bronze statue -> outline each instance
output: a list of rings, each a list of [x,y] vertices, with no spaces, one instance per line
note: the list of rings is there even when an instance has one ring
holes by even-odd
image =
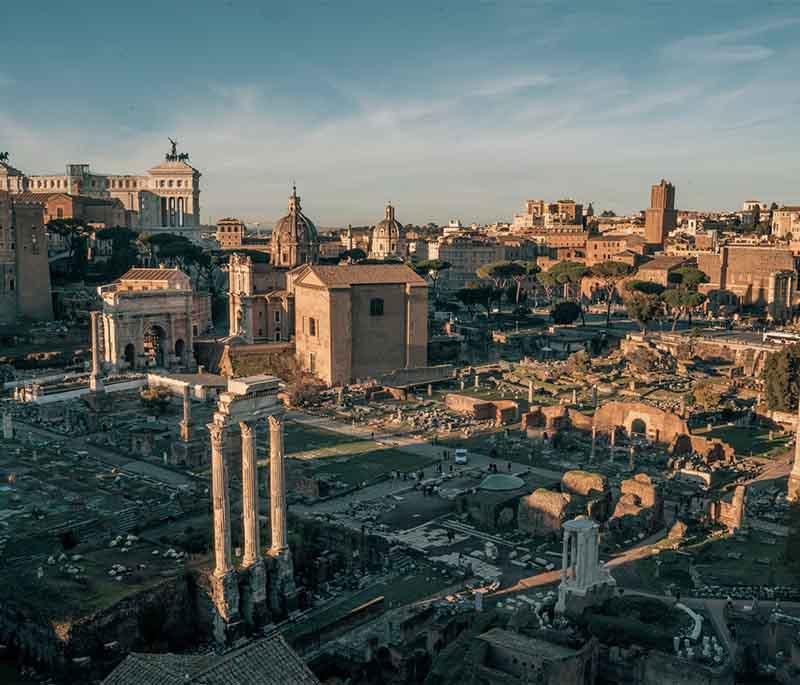
[[[8,162],[9,158],[9,152],[5,151],[6,152],[0,152],[0,162]]]
[[[177,141],[170,138],[168,138],[171,144],[171,156],[176,157],[177,157]]]

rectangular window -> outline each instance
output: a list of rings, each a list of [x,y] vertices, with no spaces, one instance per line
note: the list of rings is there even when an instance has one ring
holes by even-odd
[[[62,217],[63,219],[63,208],[59,207],[58,209],[57,207],[57,218],[61,219]]]
[[[281,313],[279,310],[274,312],[275,316],[274,315],[275,323],[279,324],[281,321]]]
[[[309,357],[309,371],[312,373],[316,372],[315,371],[315,354],[310,352]]]
[[[313,318],[309,318],[309,335],[315,337],[317,334],[317,323],[315,319]]]
[[[384,303],[383,299],[379,298],[374,298],[370,300],[370,316],[383,316],[384,312]]]

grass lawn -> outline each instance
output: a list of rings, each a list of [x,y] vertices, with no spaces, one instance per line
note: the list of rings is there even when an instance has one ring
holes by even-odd
[[[378,443],[337,432],[327,430],[291,421],[286,421],[284,429],[284,448],[287,455],[294,453],[333,447],[343,447],[343,452],[347,451],[345,446],[370,444],[377,447]]]
[[[324,474],[352,485],[372,480],[384,474],[394,470],[409,472],[424,468],[432,464],[434,460],[422,455],[380,446],[374,449],[356,454],[331,455],[327,457],[320,457],[313,460],[315,477]]]
[[[710,438],[718,438],[730,444],[739,456],[749,456],[750,452],[755,456],[766,457],[775,456],[784,450],[790,438],[790,435],[782,435],[770,441],[768,430],[756,427],[749,428],[732,426],[720,426],[708,431],[696,431],[697,434]]]

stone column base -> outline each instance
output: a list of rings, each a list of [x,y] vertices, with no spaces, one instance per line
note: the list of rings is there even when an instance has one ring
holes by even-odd
[[[212,601],[214,606],[213,629],[215,640],[220,643],[230,643],[236,640],[241,634],[241,623],[239,611],[239,590],[238,581],[235,571],[231,571],[222,576],[210,574],[209,581],[212,593]]]
[[[284,617],[297,606],[297,592],[293,575],[293,565],[291,554],[288,549],[277,554],[270,553],[269,560],[269,607],[273,620]]]
[[[248,568],[241,570],[247,576],[242,586],[242,593],[241,604],[243,618],[250,628],[258,628],[268,623],[267,588],[267,572],[263,560],[259,560]]]

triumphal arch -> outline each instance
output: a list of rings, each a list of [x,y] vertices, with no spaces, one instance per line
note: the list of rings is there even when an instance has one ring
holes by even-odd
[[[154,367],[169,369],[194,367],[192,348],[196,325],[193,321],[193,292],[191,279],[177,268],[132,268],[113,283],[98,288],[103,304],[99,323],[103,342],[103,361],[115,370],[142,370]]]

